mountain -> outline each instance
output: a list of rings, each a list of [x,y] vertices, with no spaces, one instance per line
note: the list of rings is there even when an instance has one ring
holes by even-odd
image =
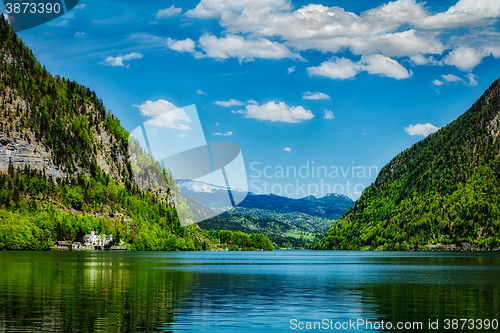
[[[500,245],[500,155],[500,80],[496,80],[486,91],[467,111],[454,121],[396,156],[382,169],[375,182],[367,188],[351,209],[334,224],[322,240],[313,246],[319,249],[368,249],[397,250],[442,248],[440,249],[497,249]]]
[[[176,181],[177,185],[179,189],[184,190],[184,189],[194,193],[216,193],[220,191],[227,192],[227,187],[220,186],[207,183],[199,181],[187,180],[181,179]],[[231,188],[230,190],[233,192],[241,192],[239,193],[245,192],[240,189]]]
[[[232,208],[231,202],[228,201],[228,188],[199,181],[179,179],[181,180],[176,180],[177,185],[181,193],[184,197],[191,198],[217,212],[223,212]],[[246,196],[248,192],[245,192],[240,189],[231,188],[230,190],[233,197]]]
[[[258,195],[251,193],[237,207],[242,208],[268,210],[278,213],[287,214],[294,212],[327,219],[337,219],[345,213],[355,202],[348,197],[343,195],[332,193],[320,198],[309,196],[304,198],[296,199],[281,196],[273,194],[263,195]]]
[[[133,250],[194,250],[228,248],[272,248],[268,239],[261,235],[244,235],[240,233],[207,234],[196,225],[180,226],[174,205],[173,191],[178,191],[172,178],[136,142],[129,139],[129,134],[120,124],[119,120],[107,111],[95,92],[73,81],[52,75],[38,62],[30,49],[23,44],[1,14],[0,16],[0,250],[50,250],[56,241],[82,241],[84,236],[94,230],[99,234],[112,234],[114,241]],[[226,243],[218,245],[222,238]]]
[[[250,192],[245,192],[240,189],[231,189],[232,194],[236,196],[246,196],[244,200],[236,206],[239,211],[243,211],[247,209],[269,211],[276,213],[288,214],[293,213],[305,214],[327,219],[336,219],[343,215],[354,203],[349,197],[339,194],[331,193],[321,198],[310,196],[298,199],[280,196],[275,194],[257,194]],[[226,197],[228,189],[224,187],[193,180],[176,180],[177,185],[182,195],[188,196],[202,204],[216,211],[223,211],[228,209]]]
[[[294,199],[273,194],[259,195],[250,192],[246,193],[238,189],[230,189],[233,195],[246,195],[245,199],[235,207],[228,206],[227,199],[227,188],[192,180],[178,180],[177,184],[182,194],[193,212],[194,216],[209,218],[199,223],[200,227],[205,230],[212,230],[223,229],[246,232],[261,232],[267,236],[280,247],[304,248],[306,244],[321,238],[334,222],[338,218],[348,210],[354,203],[349,197],[337,194],[329,194],[321,198],[310,196],[299,199]],[[212,210],[222,213],[220,215],[210,218],[213,214]]]
[[[314,241],[321,239],[325,232],[317,232],[313,229],[295,225],[285,221],[276,220],[265,218],[261,218],[233,211],[230,211],[198,223],[203,230],[217,230],[221,229],[249,233],[261,233],[266,236],[279,248],[294,248],[301,249],[305,248]],[[326,229],[335,221],[329,221]]]

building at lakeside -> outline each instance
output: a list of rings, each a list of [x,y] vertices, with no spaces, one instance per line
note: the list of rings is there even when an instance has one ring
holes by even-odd
[[[83,248],[88,248],[90,247],[94,249],[97,247],[98,249],[102,249],[106,245],[112,242],[113,240],[112,234],[108,235],[104,234],[105,235],[97,235],[93,229],[91,233],[84,236],[84,241]]]
[[[54,244],[56,249],[61,250],[69,250],[71,246],[71,244],[67,241],[58,241]]]
[[[63,241],[57,241],[55,244],[55,249],[60,250],[73,250],[77,251],[82,250],[103,250],[107,244],[112,243],[113,239],[112,234],[107,235],[105,234],[101,235],[97,235],[93,229],[90,234],[85,235],[83,240],[83,244],[79,242]]]

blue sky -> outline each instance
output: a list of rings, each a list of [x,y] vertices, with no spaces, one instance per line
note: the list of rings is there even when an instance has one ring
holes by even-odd
[[[499,30],[500,2],[496,0],[425,1],[405,0],[393,1],[316,1],[259,0],[131,1],[81,1],[77,7],[56,20],[18,33],[51,73],[67,77],[91,88],[103,99],[105,106],[119,118],[126,129],[131,131],[156,115],[174,108],[195,104],[207,141],[232,141],[240,146],[247,170],[249,191],[274,193],[295,197],[326,194],[328,187],[356,199],[364,187],[374,181],[376,174],[395,155],[456,118],[467,109],[500,74],[500,35]],[[179,115],[163,130],[179,130],[184,116]],[[309,175],[294,175],[293,170],[309,164]],[[321,176],[312,177],[312,165],[324,167]],[[291,171],[280,175],[280,166]],[[325,185],[322,190],[307,184]]]

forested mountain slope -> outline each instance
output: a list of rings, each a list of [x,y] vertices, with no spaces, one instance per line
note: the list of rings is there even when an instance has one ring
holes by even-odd
[[[315,247],[321,249],[358,249],[363,248],[393,250],[419,249],[423,246],[441,245],[453,248],[474,246],[480,248],[491,249],[500,247],[500,80],[496,80],[470,109],[453,122],[399,154],[382,169],[375,182],[365,190],[360,198],[342,218],[335,224]]]
[[[0,249],[29,249],[38,250],[49,249],[56,240],[81,241],[84,235],[95,229],[97,233],[111,233],[116,241],[124,242],[129,248],[139,250],[186,250],[207,249],[215,245],[197,226],[180,227],[172,201],[172,197],[168,191],[145,191],[143,178],[133,176],[132,168],[139,168],[139,175],[155,174],[158,181],[167,181],[168,175],[137,146],[128,147],[129,135],[116,118],[105,109],[102,102],[93,91],[67,79],[52,76],[37,61],[31,50],[24,45],[0,14]]]

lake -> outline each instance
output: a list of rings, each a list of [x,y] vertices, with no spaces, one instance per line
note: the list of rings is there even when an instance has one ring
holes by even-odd
[[[153,331],[176,332],[276,332],[311,331],[308,327],[321,331],[348,329],[355,332],[380,331],[428,331],[430,322],[434,332],[459,330],[466,324],[474,331],[481,325],[494,332],[500,318],[500,253],[379,252],[279,250],[267,252],[0,252],[0,332],[144,332]]]

